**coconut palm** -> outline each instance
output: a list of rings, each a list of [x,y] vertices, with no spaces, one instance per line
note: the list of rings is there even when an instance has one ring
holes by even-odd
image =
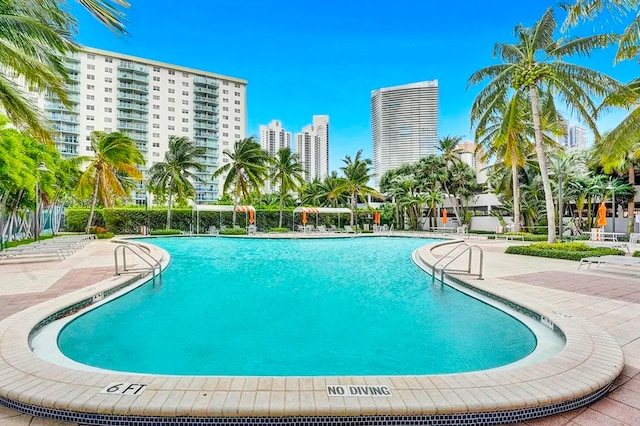
[[[213,175],[214,179],[226,174],[223,186],[223,192],[227,192],[233,185],[234,210],[233,213],[233,225],[236,226],[236,210],[241,196],[248,197],[252,189],[260,195],[260,188],[268,176],[268,156],[261,148],[259,144],[252,136],[235,142],[233,151],[225,149],[222,154],[230,161],[216,170]]]
[[[554,38],[557,25],[553,9],[549,8],[533,27],[525,27],[519,24],[515,29],[515,34],[518,40],[516,44],[497,43],[494,49],[494,56],[498,56],[503,63],[487,67],[476,72],[469,79],[470,86],[479,83],[486,79],[491,79],[488,85],[479,93],[474,102],[474,108],[478,110],[494,110],[496,104],[512,90],[529,92],[531,104],[532,120],[535,132],[535,148],[545,195],[545,201],[548,224],[548,242],[555,242],[555,216],[553,195],[549,178],[546,155],[543,143],[543,132],[540,97],[541,93],[548,92],[564,102],[582,120],[591,128],[597,138],[599,134],[594,118],[597,112],[597,106],[594,101],[595,97],[601,98],[620,90],[621,86],[618,82],[602,73],[580,66],[566,62],[568,56],[576,54],[588,54],[595,48],[608,46],[616,38],[609,34],[601,34],[568,40]]]
[[[344,173],[344,178],[339,178],[338,188],[333,192],[338,193],[342,192],[348,194],[350,198],[350,208],[355,214],[357,199],[361,196],[367,195],[382,196],[379,192],[373,188],[366,185],[372,177],[371,169],[372,161],[369,159],[361,159],[362,150],[359,150],[353,160],[348,154],[342,161],[346,164],[339,169]],[[351,218],[351,225],[353,225],[354,214]]]
[[[270,159],[270,178],[279,188],[280,201],[279,202],[279,227],[282,228],[283,218],[283,211],[285,195],[296,190],[300,186],[304,183],[304,176],[305,170],[301,164],[299,155],[296,153],[292,153],[291,148],[286,147],[279,150],[274,157]]]
[[[138,180],[143,176],[137,166],[145,162],[143,156],[139,151],[134,140],[121,132],[108,133],[100,131],[95,131],[90,134],[91,147],[94,155],[85,171],[80,178],[78,186],[78,194],[84,195],[91,191],[91,203],[89,216],[85,230],[88,234],[91,227],[96,204],[99,197],[106,208],[113,205],[113,195],[127,198],[130,193],[117,173],[121,173],[133,179]]]
[[[194,171],[201,172],[205,171],[206,167],[198,161],[198,157],[204,155],[204,149],[196,146],[187,137],[169,136],[168,149],[165,153],[165,161],[156,163],[149,169],[149,187],[154,189],[154,192],[161,196],[168,195],[166,229],[171,229],[171,212],[173,201],[174,193],[180,201],[193,196],[196,192],[192,183],[202,181]]]

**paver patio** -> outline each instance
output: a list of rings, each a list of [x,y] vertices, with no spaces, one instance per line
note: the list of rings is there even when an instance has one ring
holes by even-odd
[[[594,268],[577,271],[577,262],[549,259],[541,259],[504,254],[504,248],[515,243],[509,241],[470,240],[470,244],[478,244],[483,248],[485,257],[485,282],[541,300],[564,312],[569,312],[587,319],[610,333],[622,348],[625,356],[625,368],[612,389],[607,395],[589,407],[525,423],[538,426],[573,425],[639,425],[640,419],[640,269],[631,271],[620,268]],[[104,240],[95,241],[63,261],[0,262],[0,319],[39,303],[96,283],[113,276],[113,244]],[[33,426],[62,426],[71,424],[46,419],[34,418],[0,406],[0,424],[8,426],[28,425]]]

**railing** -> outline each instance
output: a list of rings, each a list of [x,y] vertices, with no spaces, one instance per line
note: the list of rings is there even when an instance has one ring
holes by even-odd
[[[468,274],[472,274],[473,250],[479,251],[479,269],[477,274],[479,280],[483,280],[483,251],[481,247],[477,245],[471,245],[465,242],[461,242],[455,246],[448,252],[432,265],[432,283],[434,282],[438,264],[447,260],[450,260],[439,269],[441,283],[444,279],[445,271],[452,272],[463,272]],[[466,269],[447,269],[452,263],[460,258],[464,253],[468,254],[468,265]]]
[[[156,276],[161,280],[162,268],[160,262],[151,255],[148,248],[142,245],[130,242],[118,244],[114,250],[115,270],[115,275],[121,275],[122,273],[141,272],[145,272],[152,273],[154,284],[156,283]],[[143,268],[132,269],[127,266],[127,259],[126,255],[127,251],[140,260],[149,267]],[[122,253],[122,269],[120,269],[120,263],[118,254],[120,250]]]

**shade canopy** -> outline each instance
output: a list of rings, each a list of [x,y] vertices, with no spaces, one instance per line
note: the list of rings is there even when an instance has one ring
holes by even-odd
[[[348,208],[339,208],[317,207],[296,207],[293,212],[296,213],[300,213],[304,212],[311,213],[317,213],[338,214],[343,213],[348,214],[352,214],[352,211]]]
[[[192,206],[194,211],[202,211],[225,212],[230,212],[234,210],[234,205],[196,205]],[[250,205],[238,205],[236,209],[237,212],[244,212],[255,211],[254,207]]]

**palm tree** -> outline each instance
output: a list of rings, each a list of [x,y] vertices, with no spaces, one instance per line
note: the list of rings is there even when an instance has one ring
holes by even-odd
[[[599,72],[566,62],[565,57],[575,54],[587,54],[596,48],[608,46],[616,38],[612,35],[602,34],[568,40],[562,39],[555,40],[554,35],[557,25],[553,9],[549,8],[533,27],[516,26],[515,32],[518,42],[514,44],[497,43],[494,49],[494,56],[500,57],[502,64],[490,66],[476,72],[469,78],[469,84],[476,84],[488,78],[493,79],[479,94],[474,102],[474,108],[491,111],[511,91],[529,91],[533,125],[535,132],[535,148],[544,190],[548,226],[548,242],[555,242],[555,217],[554,204],[543,141],[544,137],[541,115],[541,94],[547,91],[565,102],[591,129],[597,138],[599,134],[594,118],[598,110],[593,98],[606,96],[620,89],[621,85],[613,79]]]
[[[128,197],[129,193],[117,173],[122,173],[134,179],[139,179],[143,176],[137,166],[144,163],[144,159],[138,149],[134,140],[128,136],[119,132],[110,133],[95,131],[90,134],[91,146],[94,156],[89,165],[80,178],[78,186],[78,192],[85,195],[92,187],[91,204],[90,211],[85,232],[88,233],[91,227],[96,204],[99,196],[104,207],[112,206],[113,201],[112,194],[123,197]]]
[[[204,149],[196,146],[187,137],[171,136],[169,138],[168,149],[165,153],[165,161],[154,164],[149,171],[149,186],[162,196],[168,192],[168,199],[166,229],[171,229],[171,213],[173,197],[174,193],[180,199],[185,199],[194,195],[195,191],[192,181],[202,181],[193,171],[202,172],[207,168],[198,161],[198,157],[204,155]]]
[[[339,186],[335,191],[336,193],[343,192],[349,194],[350,200],[350,208],[355,214],[357,198],[364,195],[369,195],[382,196],[378,191],[366,185],[372,177],[371,169],[372,161],[369,159],[361,159],[362,150],[359,150],[353,160],[348,154],[342,161],[346,164],[339,169],[344,173],[344,178],[339,178]],[[354,215],[351,216],[351,225],[353,226]]]
[[[270,159],[271,166],[270,177],[279,187],[280,200],[279,205],[279,227],[282,228],[283,218],[283,208],[285,195],[290,192],[294,192],[298,187],[304,183],[304,176],[305,170],[301,164],[299,155],[292,152],[290,147],[286,147],[279,150],[274,157]]]
[[[268,168],[267,166],[268,156],[261,148],[259,144],[253,137],[238,140],[234,145],[234,151],[224,150],[223,154],[230,162],[217,169],[213,175],[214,179],[226,174],[223,186],[223,192],[226,192],[232,185],[234,188],[233,192],[234,200],[233,223],[234,227],[236,223],[236,210],[241,196],[248,197],[252,188],[260,195],[260,189],[268,175]]]

